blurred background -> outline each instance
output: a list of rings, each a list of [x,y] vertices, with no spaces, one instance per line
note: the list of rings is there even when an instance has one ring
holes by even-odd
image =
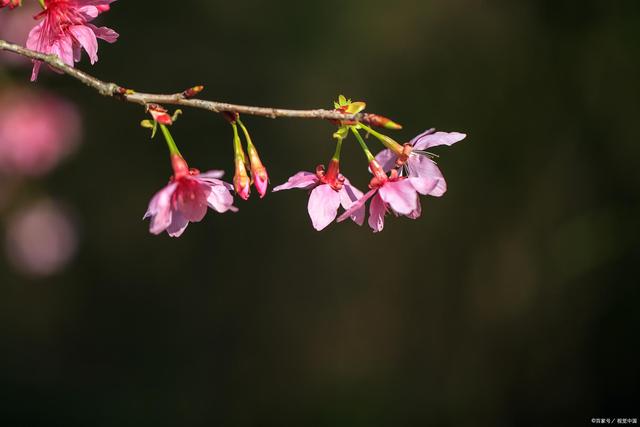
[[[388,218],[382,234],[346,221],[318,233],[310,226],[304,191],[289,191],[237,202],[238,214],[210,214],[178,239],[150,235],[143,216],[150,198],[171,174],[165,145],[139,126],[144,109],[102,97],[73,80],[44,69],[37,84],[29,84],[30,65],[3,54],[0,67],[0,423],[4,426],[467,426],[588,425],[594,417],[640,417],[638,381],[640,160],[640,2],[631,0],[535,1],[482,0],[254,1],[227,2],[186,0],[179,2],[118,1],[97,22],[121,33],[117,44],[100,43],[100,61],[92,68],[85,57],[78,67],[101,78],[143,91],[176,92],[199,83],[206,86],[205,98],[238,103],[295,108],[330,107],[339,93],[368,103],[368,110],[388,116],[405,126],[392,137],[404,142],[427,128],[468,133],[466,141],[435,150],[450,187],[445,197],[423,199],[422,219]],[[300,170],[311,170],[333,154],[332,125],[327,122],[245,117],[275,186]],[[229,181],[233,175],[231,129],[218,115],[188,109],[172,130],[192,167],[226,169]],[[0,10],[0,38],[24,44],[33,10]],[[369,180],[362,154],[352,138],[343,150],[343,171],[362,190]]]

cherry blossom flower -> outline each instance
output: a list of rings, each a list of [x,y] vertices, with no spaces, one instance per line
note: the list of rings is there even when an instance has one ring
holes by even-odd
[[[81,126],[79,114],[74,105],[45,92],[22,89],[12,89],[0,95],[0,164],[0,174],[30,176],[40,176],[49,172],[63,159],[72,153],[77,146],[81,133]]]
[[[360,198],[338,218],[337,223],[355,215],[364,217],[365,203],[371,198],[368,223],[374,232],[381,232],[384,227],[384,216],[390,211],[395,214],[415,219],[421,215],[421,208],[418,193],[429,192],[432,188],[425,187],[421,179],[397,175],[397,170],[393,169],[388,177],[376,160],[371,160],[370,169],[374,175],[369,184],[370,191]],[[437,185],[434,181],[433,186]]]
[[[467,134],[455,132],[436,132],[435,129],[430,129],[412,139],[409,143],[405,144],[403,154],[398,156],[389,149],[383,150],[376,155],[376,159],[380,164],[384,171],[388,172],[395,167],[401,167],[401,174],[410,177],[419,179],[413,181],[420,194],[440,197],[445,193],[447,188],[446,182],[442,173],[436,164],[432,159],[433,155],[425,151],[430,148],[441,145],[445,145],[450,146],[464,139]],[[425,193],[425,189],[432,189]]]
[[[336,218],[338,209],[341,205],[345,209],[350,209],[357,200],[362,198],[362,192],[350,184],[349,180],[339,173],[339,162],[334,159],[330,162],[329,170],[325,173],[324,166],[319,165],[314,173],[302,171],[289,178],[287,182],[274,188],[273,192],[295,188],[311,190],[308,205],[308,211],[314,228],[319,231],[324,229]],[[364,223],[364,211],[361,210],[348,215],[353,221],[360,225]]]
[[[104,27],[97,27],[89,23],[100,14],[109,10],[109,4],[116,0],[43,0],[46,8],[35,17],[43,20],[33,28],[29,34],[27,41],[27,48],[47,54],[55,54],[67,65],[73,67],[75,62],[80,62],[82,49],[86,50],[92,65],[98,60],[98,46],[97,39],[101,39],[110,43],[116,42],[118,34],[110,28]],[[37,79],[41,63],[37,61],[34,64],[31,80],[35,81]]]
[[[172,165],[174,172],[169,184],[158,192],[151,200],[144,219],[151,218],[150,227],[150,232],[157,235],[165,231],[172,237],[179,237],[184,231],[190,222],[200,222],[206,214],[208,207],[220,213],[228,211],[236,212],[237,208],[233,204],[233,197],[230,192],[233,186],[220,180],[224,173],[223,171],[213,170],[203,173],[195,169],[189,169],[187,162],[180,156],[175,153],[172,157]]]

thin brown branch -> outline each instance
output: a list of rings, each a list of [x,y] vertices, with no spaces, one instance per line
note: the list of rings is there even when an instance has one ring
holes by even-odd
[[[49,55],[27,49],[21,46],[0,40],[0,50],[12,52],[27,58],[40,61],[96,90],[101,95],[114,98],[133,103],[144,105],[151,104],[166,104],[197,108],[219,113],[228,112],[273,118],[300,118],[351,121],[359,121],[370,124],[369,114],[347,114],[331,110],[318,109],[310,110],[297,110],[240,105],[185,97],[184,93],[168,94],[153,94],[133,91],[114,83],[105,82],[73,67],[64,64],[60,58],[55,55]]]

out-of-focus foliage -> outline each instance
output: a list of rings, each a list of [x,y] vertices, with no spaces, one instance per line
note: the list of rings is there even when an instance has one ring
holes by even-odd
[[[185,1],[162,8],[138,1],[118,1],[98,22],[120,32],[118,44],[100,46],[100,61],[90,71],[101,78],[140,90],[178,92],[199,83],[207,86],[203,96],[234,102],[300,108],[330,107],[338,93],[367,103],[368,109],[405,125],[393,135],[403,142],[429,127],[469,133],[465,142],[436,151],[450,188],[444,198],[424,200],[421,220],[392,219],[378,236],[347,221],[318,233],[311,228],[303,192],[285,192],[238,203],[238,214],[209,215],[203,223],[193,224],[179,240],[152,236],[141,219],[151,194],[166,183],[170,170],[166,149],[139,127],[143,109],[101,97],[68,78],[44,71],[37,85],[76,101],[83,112],[85,139],[79,154],[39,185],[76,209],[82,238],[75,262],[64,273],[45,280],[26,279],[0,260],[0,415],[4,425],[367,426],[584,425],[593,417],[638,416],[638,241],[639,195],[640,4],[632,1],[512,1],[500,0],[324,2],[275,1],[211,2]],[[298,170],[311,170],[331,157],[335,127],[325,122],[245,118],[274,185]],[[232,171],[232,134],[225,120],[202,111],[186,111],[172,131],[191,167]],[[354,140],[343,148],[342,170],[363,190],[367,181],[366,163]],[[29,69],[3,69],[1,88],[28,82]]]

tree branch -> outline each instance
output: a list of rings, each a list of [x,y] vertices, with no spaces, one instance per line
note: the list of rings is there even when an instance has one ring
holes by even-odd
[[[311,110],[297,110],[263,107],[239,105],[193,98],[188,98],[184,93],[168,94],[156,94],[136,92],[123,87],[114,83],[105,82],[66,64],[56,55],[49,55],[27,49],[0,39],[0,50],[12,52],[27,58],[40,61],[94,89],[103,96],[112,97],[128,102],[144,105],[154,103],[176,105],[207,110],[216,113],[228,112],[273,118],[300,118],[334,120],[351,122],[358,121],[369,124],[376,125],[380,116],[365,113],[353,114],[347,114],[332,110],[317,109]]]

